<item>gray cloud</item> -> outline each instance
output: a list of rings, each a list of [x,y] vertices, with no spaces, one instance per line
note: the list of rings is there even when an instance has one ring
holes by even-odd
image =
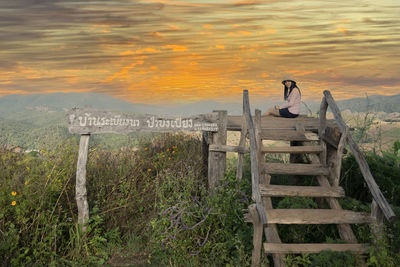
[[[110,72],[115,72],[146,56],[144,66],[136,66],[138,70],[152,64],[167,69],[171,68],[170,61],[190,62],[194,61],[211,69],[241,66],[220,75],[243,78],[259,85],[263,83],[262,72],[274,73],[289,68],[315,69],[322,65],[359,62],[360,71],[367,71],[367,66],[373,62],[382,66],[382,71],[394,69],[400,56],[398,50],[400,39],[400,21],[397,17],[396,11],[399,6],[367,1],[364,5],[355,6],[355,2],[320,1],[269,1],[247,0],[208,4],[200,2],[164,1],[110,1],[102,0],[76,1],[54,0],[0,1],[0,71],[18,69],[19,64],[53,70],[80,68],[91,71],[110,66],[115,66]],[[123,95],[127,85],[122,83],[109,84],[88,82],[85,76],[78,84],[65,84],[65,80],[76,76],[49,74],[49,76],[36,79],[13,78],[11,85],[1,85],[0,90],[24,90],[28,92],[50,89],[56,84],[63,83],[64,89],[97,90]],[[356,86],[387,84],[393,86],[399,83],[396,79],[378,79],[375,72],[369,78],[365,76],[341,77],[333,81]],[[166,45],[178,45],[187,47],[186,52],[162,48]],[[217,75],[209,74],[210,85]],[[144,48],[158,49],[154,53]],[[213,25],[208,29],[202,26],[206,24]],[[224,45],[224,49],[218,49],[216,45]],[[135,54],[137,50],[143,50],[142,54]],[[122,51],[132,51],[123,55]]]

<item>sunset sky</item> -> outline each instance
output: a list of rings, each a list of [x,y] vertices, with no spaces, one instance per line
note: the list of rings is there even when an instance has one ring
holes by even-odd
[[[60,92],[98,92],[136,103],[160,104],[165,103],[185,103],[211,99],[222,102],[240,101],[243,89],[248,89],[252,98],[263,99],[282,98],[281,79],[290,76],[297,81],[304,99],[321,100],[323,90],[330,90],[337,100],[376,94],[400,94],[400,0],[349,0],[345,1],[287,0],[130,0],[122,1],[28,0],[0,0],[0,97],[9,94],[30,94]]]

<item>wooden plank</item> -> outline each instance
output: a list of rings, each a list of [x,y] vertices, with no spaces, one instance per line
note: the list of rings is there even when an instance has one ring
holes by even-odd
[[[182,116],[154,115],[146,114],[134,115],[108,111],[104,111],[86,108],[84,109],[74,108],[67,113],[70,133],[85,134],[112,133],[124,134],[137,131],[166,132],[189,131],[218,131],[218,113],[201,114],[192,116]]]
[[[249,134],[250,144],[250,153],[251,165],[252,187],[252,198],[256,203],[257,209],[262,223],[265,224],[267,223],[267,218],[265,214],[265,211],[262,204],[261,196],[259,188],[259,169],[257,155],[257,146],[256,142],[255,129],[253,123],[252,116],[251,118],[249,99],[247,90],[243,90],[243,103],[248,130]]]
[[[216,151],[209,150],[208,167],[208,177],[209,189],[213,190],[220,184],[220,180],[224,178],[226,169],[226,152]],[[219,115],[218,125],[219,131],[212,134],[212,144],[210,147],[213,145],[221,146],[222,145],[226,145],[227,139],[227,132],[226,128],[227,122],[227,111],[213,111]]]
[[[268,219],[268,223],[283,224],[341,224],[345,223],[352,224],[371,223],[373,220],[370,214],[366,213],[343,210],[321,209],[267,209],[266,214]]]
[[[269,174],[273,174],[296,175],[328,175],[329,173],[329,169],[319,164],[305,164],[289,163],[291,164],[283,163],[264,163],[264,172]]]
[[[244,113],[244,106],[243,108],[242,123],[240,136],[239,145],[237,146],[241,147],[245,147],[246,142],[247,126],[245,117]],[[241,181],[242,180],[243,172],[243,153],[238,152],[237,170],[236,174],[237,180]]]
[[[327,135],[326,134],[326,123],[327,125],[326,115],[328,104],[324,96],[323,98],[320,105],[319,120],[319,124],[318,133],[320,140],[321,147],[323,151],[320,155],[320,160],[322,165],[326,167],[327,161],[327,146],[326,141],[322,138]]]
[[[281,130],[273,129],[267,130],[263,129],[261,134],[261,138],[264,140],[275,140],[296,141],[315,141],[319,140],[318,136],[317,134],[310,131],[306,131],[303,133],[293,130]]]
[[[356,243],[358,241],[357,240],[349,224],[339,224],[337,225],[339,233],[341,239],[345,240],[348,242],[352,243]],[[342,208],[339,202],[336,198],[331,198],[327,197],[326,200],[328,204],[331,209],[342,210]],[[331,186],[326,176],[320,176],[322,175],[318,176],[317,177],[317,178],[319,185],[325,187],[329,187]],[[319,164],[321,159],[314,154],[309,154],[305,157],[308,157],[310,161],[314,164]]]
[[[383,223],[384,216],[382,212],[374,199],[371,204],[371,216],[374,220],[374,222],[371,226],[371,231],[375,237],[372,239],[375,244],[379,244],[380,242],[378,241],[382,241],[384,237],[384,227],[383,229],[384,221]]]
[[[347,137],[349,132],[349,128],[347,127],[346,126],[345,131],[342,135],[338,145],[338,148],[336,152],[336,157],[334,167],[334,173],[333,186],[338,186],[339,184],[340,176],[341,172],[342,160],[343,152]]]
[[[274,185],[260,185],[261,194],[262,196],[277,197],[291,197],[295,196],[304,197],[344,197],[345,193],[342,187],[334,187],[312,186],[296,186]]]
[[[211,151],[228,152],[233,152],[245,154],[245,153],[249,153],[249,149],[245,147],[236,146],[220,145],[212,144],[214,145],[210,145],[209,150]]]
[[[263,153],[287,153],[294,154],[313,153],[320,153],[322,150],[321,146],[295,146],[277,147],[272,146],[268,147],[263,147],[262,150]]]
[[[203,131],[202,134],[202,173],[204,176],[204,177],[208,175],[208,167],[209,149],[209,132],[205,131]]]
[[[261,222],[260,221],[256,206],[256,205],[253,204],[249,206],[249,212],[251,216],[253,224],[253,245],[252,258],[252,262],[251,266],[259,266],[260,262],[261,251],[262,239],[263,226]]]
[[[85,232],[86,228],[85,224],[89,219],[89,208],[87,199],[86,178],[86,169],[88,154],[88,147],[90,135],[81,135],[80,139],[78,159],[77,163],[76,182],[76,196],[75,196],[77,204],[78,210],[78,224],[82,227],[82,231]]]
[[[257,158],[259,169],[258,168],[260,180],[259,181],[260,184],[264,184],[268,181],[266,181],[266,176],[263,176],[260,168],[265,161],[265,157],[261,150],[263,146],[262,140],[261,137],[261,110],[257,109],[255,111],[254,121],[255,133],[257,152]]]
[[[268,116],[261,116],[261,129],[281,129],[294,130],[297,122],[302,122],[306,131],[317,131],[318,129],[319,122],[317,118],[315,118],[304,116],[300,116],[296,118],[287,119],[287,118]],[[230,131],[240,131],[242,124],[242,116],[236,116],[228,115],[228,124],[227,129]],[[328,120],[327,125],[331,127],[336,127],[334,120]]]
[[[360,253],[362,254],[368,251],[368,244],[325,244],[327,243],[321,244],[304,244],[306,243],[288,244],[264,243],[264,251],[267,253],[292,253],[296,254],[297,253],[318,253],[325,250],[329,250],[338,252],[351,251],[356,253]]]
[[[261,167],[265,160],[264,155],[261,151],[263,145],[261,137],[261,111],[257,109],[255,111],[255,125],[256,141],[258,150],[257,151],[257,155],[259,163],[259,167]],[[267,224],[264,229],[265,237],[267,242],[280,243],[282,242],[279,236],[276,224]],[[284,254],[276,254],[272,255],[274,266],[279,267],[284,267],[285,265],[284,259],[286,255]],[[271,176],[260,171],[259,170],[260,176],[260,185],[266,185],[270,184]],[[262,197],[262,203],[266,209],[272,209],[272,202],[270,197]]]
[[[320,105],[319,118],[318,133],[320,137],[324,136],[325,134],[327,124],[326,115],[328,104],[325,97],[323,97],[323,98]]]
[[[360,169],[374,199],[381,209],[385,216],[388,221],[392,223],[396,220],[396,216],[391,208],[389,204],[383,195],[375,181],[372,175],[368,165],[359,148],[355,142],[352,137],[350,133],[347,138],[347,141],[351,150],[353,153],[357,162],[358,162]],[[330,108],[335,118],[339,128],[342,133],[344,133],[347,126],[342,118],[341,113],[329,91],[325,90],[324,94]]]
[[[336,210],[330,209],[266,209],[266,215],[268,219],[268,224],[358,224],[371,223],[375,220],[367,213],[350,211],[341,209]],[[244,216],[244,220],[247,222],[252,222],[251,214],[245,213]]]

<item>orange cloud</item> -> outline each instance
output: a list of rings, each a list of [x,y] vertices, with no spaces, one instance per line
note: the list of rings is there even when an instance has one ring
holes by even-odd
[[[153,48],[145,48],[143,49],[136,50],[137,55],[138,54],[147,53],[157,53],[161,51]]]
[[[274,34],[278,31],[271,29],[270,29],[266,31],[268,32],[266,33]]]
[[[347,35],[349,34],[349,31],[347,29],[343,28],[339,28],[335,30],[334,33],[341,33]]]
[[[137,96],[136,92],[140,92],[141,101],[150,101],[153,103],[159,103],[180,101],[184,99],[186,101],[194,101],[215,98],[221,98],[221,90],[224,90],[224,95],[236,95],[241,93],[243,84],[238,84],[236,80],[232,78],[232,73],[241,73],[241,68],[233,63],[231,66],[226,67],[197,64],[196,55],[190,55],[182,59],[175,59],[170,62],[165,62],[170,66],[166,69],[161,69],[151,76],[140,77],[133,83],[129,84],[130,94]],[[247,83],[243,79],[242,83]]]
[[[170,28],[168,29],[173,30],[178,30],[181,28],[177,25],[171,24],[167,26]]]
[[[203,28],[208,29],[212,29],[214,26],[210,24],[205,24],[204,23]]]
[[[121,70],[106,78],[105,82],[111,82],[117,79],[121,81],[125,81],[129,80],[130,76],[130,70],[136,66],[136,65],[140,65],[144,63],[144,61],[139,61],[135,63],[133,63],[131,64],[122,68]]]
[[[159,38],[163,37],[163,35],[161,33],[157,32],[150,32],[148,35]]]
[[[163,48],[168,49],[172,49],[173,51],[180,52],[188,50],[189,49],[185,46],[179,45],[166,45],[164,46],[163,47]]]
[[[123,56],[132,55],[136,53],[130,50],[128,50],[126,51],[120,52],[119,55]]]
[[[269,53],[267,54],[274,55],[286,55],[291,54],[290,52],[282,51],[271,51],[266,53]]]
[[[286,70],[286,72],[297,76],[303,76],[311,74],[319,73],[321,71],[314,70],[310,70],[306,71],[302,70]]]
[[[238,31],[237,33],[240,35],[252,35],[252,33],[248,31]]]

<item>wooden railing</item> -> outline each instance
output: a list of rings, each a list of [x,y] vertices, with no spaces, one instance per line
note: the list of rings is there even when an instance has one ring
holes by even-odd
[[[341,115],[341,113],[329,90],[324,91],[324,96],[321,103],[319,117],[320,122],[319,125],[319,133],[321,140],[324,138],[326,127],[326,114],[328,106],[329,106],[333,114],[339,129],[342,134],[342,140],[346,142],[354,155],[363,176],[373,197],[372,208],[372,216],[376,218],[379,222],[383,216],[381,216],[382,212],[388,221],[392,223],[396,220],[396,216],[377,185],[372,175],[368,165],[359,148],[349,132],[349,128],[344,121]],[[343,147],[344,143],[345,142],[341,142]]]

